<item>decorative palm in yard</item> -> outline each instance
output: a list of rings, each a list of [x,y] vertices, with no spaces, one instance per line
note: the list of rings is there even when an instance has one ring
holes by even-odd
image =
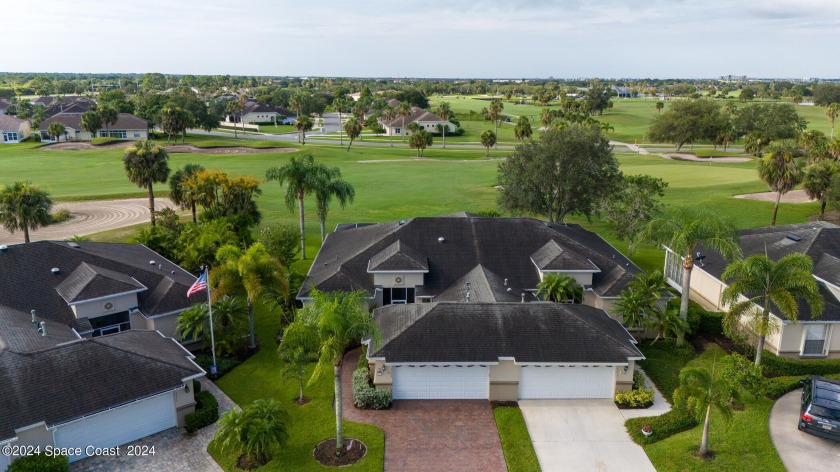
[[[19,230],[23,230],[25,243],[30,243],[30,231],[49,224],[51,220],[50,213],[52,206],[52,201],[46,192],[26,181],[22,182],[19,181],[3,188],[0,192],[0,223],[9,231],[13,233]]]
[[[542,296],[547,300],[563,303],[581,303],[583,299],[583,288],[570,276],[566,274],[548,274],[543,277],[543,280],[538,283],[537,288],[537,295]]]
[[[619,298],[613,305],[613,311],[622,316],[624,324],[629,328],[636,328],[645,329],[653,327],[653,322],[659,315],[656,303],[668,290],[667,282],[662,272],[655,270],[648,273],[641,273],[637,275],[636,279],[630,282],[627,288],[620,293]]]
[[[756,254],[728,266],[721,277],[728,285],[722,295],[722,302],[729,307],[724,319],[724,324],[728,331],[732,330],[746,317],[752,330],[758,335],[755,360],[755,366],[760,365],[766,336],[772,333],[774,328],[770,321],[771,303],[778,310],[777,314],[795,322],[799,313],[799,299],[805,300],[810,306],[812,317],[818,316],[824,308],[818,285],[812,274],[813,262],[806,254],[792,253],[774,262],[764,254]]]
[[[714,364],[711,372],[705,369],[697,368],[685,368],[680,373],[680,386],[674,393],[674,402],[677,408],[690,408],[695,413],[698,422],[703,421],[703,426],[700,446],[697,453],[701,456],[709,455],[709,433],[712,408],[719,412],[728,425],[731,420],[733,412],[729,401],[738,398],[737,390],[730,384],[721,378],[714,376]]]
[[[53,138],[58,142],[60,141],[60,137],[66,132],[66,127],[62,123],[58,122],[52,122],[47,128],[47,134]]]
[[[123,157],[125,171],[129,180],[141,188],[146,188],[148,192],[151,225],[155,227],[155,212],[153,183],[166,183],[169,176],[170,170],[167,162],[169,157],[167,151],[163,148],[154,144],[150,140],[135,142],[133,146],[127,148]]]
[[[705,248],[719,252],[727,261],[740,257],[741,252],[736,231],[733,224],[712,211],[693,207],[671,207],[661,216],[651,221],[642,233],[641,239],[660,244],[664,244],[683,258],[682,290],[679,316],[687,320],[691,272],[693,268],[696,249],[702,244]]]
[[[495,145],[497,140],[496,134],[490,130],[486,130],[480,135],[480,139],[482,144],[486,149],[486,156],[489,157],[489,149]]]
[[[348,203],[352,203],[355,197],[355,188],[349,183],[341,178],[341,171],[337,166],[319,174],[320,181],[313,191],[315,196],[318,215],[320,226],[322,244],[325,238],[325,230],[326,218],[333,196],[339,203],[339,205],[342,209],[346,207]]]
[[[196,207],[199,200],[199,195],[196,188],[186,184],[192,177],[205,169],[201,164],[187,163],[183,169],[179,169],[173,174],[169,180],[170,194],[170,199],[182,209],[191,209],[193,223],[197,225],[197,216]]]
[[[305,146],[306,132],[307,132],[312,130],[314,125],[313,120],[308,116],[299,116],[295,122],[295,127],[300,134],[301,142]]]
[[[343,128],[347,135],[349,139],[349,144],[347,149],[348,153],[352,145],[353,141],[361,135],[363,129],[363,125],[359,119],[355,117],[351,117],[343,124]]]
[[[448,121],[453,115],[449,102],[443,102],[436,108],[436,113],[439,118],[444,121]],[[449,124],[439,125],[442,135],[442,146],[445,150],[445,134]]]
[[[781,197],[786,193],[794,189],[802,180],[804,174],[803,169],[803,163],[798,158],[802,156],[802,151],[795,140],[782,140],[771,142],[767,149],[767,153],[758,160],[758,170],[759,176],[769,187],[773,191],[777,193],[771,222],[771,226],[775,226]]]
[[[343,367],[343,359],[345,351],[352,343],[357,343],[364,339],[370,339],[374,344],[379,342],[380,337],[378,327],[365,307],[366,294],[362,292],[334,292],[328,293],[313,291],[311,304],[298,311],[295,321],[286,328],[280,346],[282,352],[300,348],[308,350],[314,346],[319,354],[319,358],[309,383],[314,382],[329,367],[333,367],[335,397],[336,429],[336,454],[340,456],[344,452],[343,431],[342,388],[341,382]]]
[[[222,450],[241,453],[245,458],[245,462],[249,469],[258,467],[270,461],[272,457],[289,439],[289,430],[290,416],[276,399],[259,399],[241,409],[235,408],[225,413],[219,421],[220,426],[214,435],[213,440],[218,442]]]
[[[820,221],[824,220],[826,206],[828,193],[832,186],[832,182],[836,175],[840,174],[840,165],[830,160],[822,160],[806,167],[803,178],[803,188],[809,197],[820,201],[820,211],[818,219]]]
[[[241,302],[239,298],[225,296],[213,303],[214,338],[216,351],[222,355],[234,355],[243,345],[243,340],[246,334],[247,306]],[[209,311],[206,303],[201,303],[193,306],[179,315],[177,320],[176,331],[182,339],[197,339],[202,338],[209,339]]]

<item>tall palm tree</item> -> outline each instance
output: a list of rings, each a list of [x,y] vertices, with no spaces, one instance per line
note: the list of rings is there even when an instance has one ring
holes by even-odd
[[[98,109],[98,114],[100,115],[102,123],[106,128],[106,133],[110,138],[110,126],[116,124],[119,117],[119,111],[109,106],[104,106]]]
[[[238,137],[236,123],[238,114],[241,120],[241,115],[245,108],[245,103],[243,99],[238,99],[236,100],[232,100],[228,102],[226,108],[226,112],[232,117],[235,137],[236,138]],[[243,134],[244,132],[244,122],[243,124]]]
[[[823,299],[819,292],[819,286],[812,275],[813,262],[807,255],[800,253],[792,253],[774,262],[764,254],[756,254],[728,265],[721,278],[729,284],[722,293],[722,302],[729,307],[724,320],[726,327],[733,328],[745,317],[750,318],[758,337],[755,365],[760,365],[766,336],[773,328],[770,324],[771,303],[779,310],[778,314],[793,322],[797,321],[799,312],[799,299],[805,300],[811,308],[812,318],[817,316],[823,311]]]
[[[61,123],[57,121],[50,123],[47,129],[47,134],[52,137],[55,138],[56,142],[60,142],[60,138],[66,131],[66,127]]]
[[[302,110],[304,102],[304,98],[300,95],[293,95],[289,100],[289,104],[292,109],[296,112],[298,119],[302,116]]]
[[[818,219],[820,221],[824,220],[828,192],[832,185],[832,180],[834,176],[840,174],[840,166],[835,162],[827,160],[821,160],[805,168],[803,179],[803,188],[809,197],[820,201],[820,213]]]
[[[200,197],[194,186],[186,185],[187,182],[200,172],[206,169],[199,164],[187,163],[183,169],[179,169],[173,174],[169,180],[170,194],[170,199],[182,209],[190,209],[192,215],[193,223],[197,225],[197,210],[196,212],[197,203]]]
[[[492,130],[486,130],[480,135],[480,139],[482,144],[486,149],[486,156],[489,157],[489,148],[495,145],[497,140],[496,135]]]
[[[703,418],[703,427],[701,441],[697,454],[705,457],[708,453],[709,434],[712,406],[721,414],[727,424],[732,420],[732,409],[730,405],[730,400],[738,396],[737,390],[724,380],[715,376],[713,366],[712,371],[699,368],[691,368],[683,369],[680,373],[680,386],[677,394],[675,391],[675,397],[686,400],[690,398],[694,400],[697,406],[696,411],[698,422]]]
[[[217,442],[223,451],[244,455],[253,463],[261,465],[267,463],[271,458],[289,440],[289,430],[290,416],[276,399],[259,399],[241,409],[235,408],[225,413],[219,421],[219,429],[214,433],[213,440]]]
[[[840,103],[830,103],[826,108],[825,113],[831,124],[831,128],[830,139],[833,139],[834,129],[835,125],[835,121],[840,114]]]
[[[452,117],[452,112],[450,104],[447,102],[443,102],[439,104],[436,110],[437,116],[442,120],[446,122]],[[442,145],[445,150],[445,134],[448,127],[448,123],[442,124]]]
[[[679,314],[682,319],[687,319],[691,275],[694,264],[694,254],[701,243],[705,248],[719,252],[725,259],[730,260],[740,257],[741,252],[737,235],[734,225],[716,213],[709,210],[692,207],[671,207],[662,215],[652,220],[642,232],[639,238],[657,244],[663,244],[683,258],[683,271],[681,283],[681,300]]]
[[[249,324],[249,348],[256,349],[255,339],[253,307],[255,301],[260,298],[265,291],[273,287],[279,287],[289,282],[282,276],[286,273],[279,262],[270,255],[261,243],[254,243],[246,251],[232,245],[221,246],[216,255],[217,265],[210,270],[210,282],[215,288],[212,295],[217,299],[224,296],[244,296],[247,300]]]
[[[101,129],[102,125],[102,117],[97,113],[93,111],[89,111],[84,113],[81,117],[81,125],[82,129],[90,133],[92,138],[96,138],[97,132]]]
[[[658,113],[661,113],[661,111],[664,107],[664,102],[660,101],[657,101],[655,105],[655,107]]]
[[[569,300],[572,303],[581,303],[583,299],[583,288],[570,276],[566,274],[546,274],[537,286],[537,296],[543,296],[543,299],[566,304]]]
[[[343,126],[344,130],[347,134],[350,142],[347,149],[348,153],[353,142],[356,138],[360,136],[363,129],[362,123],[355,117],[351,117],[345,122]]]
[[[401,131],[403,138],[403,142],[405,142],[406,135],[405,130],[405,118],[411,115],[412,109],[409,103],[403,102],[398,105],[397,110],[397,115],[402,118],[402,127]]]
[[[540,116],[540,123],[544,129],[548,129],[555,117],[555,115],[551,109],[547,108],[542,108]]]
[[[378,326],[372,319],[365,305],[366,294],[359,292],[346,293],[342,292],[325,293],[313,290],[311,304],[298,311],[296,320],[286,328],[280,346],[283,350],[315,345],[320,355],[310,382],[315,380],[332,365],[334,381],[336,424],[336,455],[343,454],[342,370],[345,350],[352,344],[369,338],[374,345],[380,342]]]
[[[329,210],[329,205],[333,197],[337,199],[341,208],[344,209],[348,204],[353,202],[355,195],[355,189],[350,183],[342,179],[339,167],[334,167],[319,176],[321,180],[314,190],[321,234],[322,244],[325,238],[325,229],[326,217]]]
[[[168,154],[165,149],[154,144],[150,141],[136,141],[133,146],[127,148],[123,157],[125,171],[129,180],[141,188],[146,188],[148,192],[151,225],[155,227],[155,212],[153,183],[165,183],[169,177]]]
[[[289,209],[293,210],[295,202],[298,202],[301,243],[301,259],[306,260],[304,213],[304,197],[314,191],[322,180],[320,176],[327,171],[327,167],[315,162],[311,153],[300,157],[296,156],[291,157],[289,163],[280,167],[272,167],[266,171],[266,181],[277,181],[281,186],[286,184],[287,188],[284,200]]]
[[[397,111],[389,106],[383,109],[382,118],[384,122],[388,124],[388,134],[389,138],[390,146],[393,147],[393,139],[392,132],[393,128],[392,123],[397,115]]]
[[[333,106],[337,112],[339,116],[339,123],[340,143],[343,147],[343,135],[342,116],[342,112],[347,108],[348,104],[346,99],[342,97],[337,97],[333,102]]]
[[[498,131],[499,123],[504,106],[501,100],[495,99],[491,101],[489,108],[489,117],[494,123],[495,128],[494,132],[498,135]]]
[[[643,329],[649,327],[654,319],[658,316],[656,302],[667,293],[668,289],[667,281],[661,271],[655,270],[648,273],[640,273],[634,280],[629,283],[627,288],[620,293],[619,298],[612,306],[614,312],[622,316],[624,324],[629,328],[639,327]]]
[[[767,148],[767,153],[758,160],[758,170],[759,176],[769,187],[773,191],[777,193],[771,222],[771,226],[775,226],[781,196],[793,189],[800,183],[804,175],[802,162],[797,158],[801,156],[801,150],[794,140],[773,141]]]
[[[0,193],[0,221],[7,230],[13,233],[19,230],[23,230],[25,243],[30,243],[29,231],[50,224],[50,211],[52,207],[52,202],[48,193],[33,185],[28,181],[19,181],[4,187]]]
[[[302,135],[301,143],[305,146],[306,132],[311,131],[313,128],[313,122],[311,118],[307,116],[301,116],[299,115],[295,123],[295,128],[300,132],[299,139],[300,139]]]

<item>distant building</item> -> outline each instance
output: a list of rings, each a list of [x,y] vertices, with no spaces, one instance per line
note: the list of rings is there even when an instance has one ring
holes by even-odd
[[[47,133],[51,123],[58,122],[65,126],[64,141],[87,141],[92,139],[91,133],[82,128],[81,123],[83,113],[71,113],[63,112],[46,119],[40,123],[39,130],[42,142],[58,142]],[[120,113],[116,122],[106,130],[104,126],[98,133],[98,137],[107,137],[131,140],[143,140],[148,139],[148,121],[127,113]]]
[[[30,126],[28,121],[10,115],[0,114],[0,132],[2,135],[2,144],[13,144],[21,142],[30,135]]]
[[[398,116],[392,120],[382,123],[388,135],[395,136],[399,136],[403,135],[408,136],[412,133],[406,127],[410,124],[415,122],[419,124],[421,128],[429,132],[437,133],[437,125],[443,125],[447,127],[447,131],[451,132],[455,130],[455,126],[449,121],[443,120],[436,115],[421,108],[413,107],[410,115],[405,117]]]
[[[730,75],[726,75],[724,76],[720,76],[719,80],[725,82],[743,82],[747,81],[747,77],[746,75],[740,76]]]
[[[280,106],[275,106],[251,100],[246,102],[240,118],[236,119],[235,121],[248,124],[263,124],[268,123],[289,125],[294,123],[298,116],[292,111]],[[229,122],[233,121],[231,116],[227,116],[225,121]]]
[[[612,91],[615,93],[618,98],[632,98],[633,94],[629,88],[621,86],[611,86]]]

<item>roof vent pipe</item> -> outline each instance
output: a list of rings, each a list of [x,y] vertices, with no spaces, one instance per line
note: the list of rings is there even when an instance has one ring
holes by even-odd
[[[522,292],[521,295],[521,303],[524,303],[525,301],[525,292]]]
[[[438,238],[438,242],[442,244],[443,243],[445,242],[445,238],[441,236],[441,237]]]
[[[39,329],[37,330],[42,333],[40,334],[43,336],[47,336],[46,329],[46,325],[44,321],[41,321],[39,325],[40,325]]]
[[[466,302],[469,303],[470,303],[470,300],[471,296],[469,290],[466,294]]]
[[[60,269],[56,267],[55,267],[51,269],[51,273],[54,275],[58,274],[60,273]]]
[[[160,270],[162,270],[162,264],[158,264],[159,271]]]
[[[154,265],[157,263],[153,260],[150,260],[149,263],[150,265]]]
[[[504,280],[504,286],[507,286],[508,284],[508,280],[506,277]]]
[[[6,245],[0,245],[0,253],[7,253],[8,251],[8,246]]]
[[[33,308],[31,311],[31,319],[32,323],[36,323],[36,312]]]

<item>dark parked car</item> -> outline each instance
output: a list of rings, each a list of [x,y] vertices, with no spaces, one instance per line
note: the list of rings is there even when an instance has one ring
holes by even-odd
[[[801,403],[801,414],[799,422],[799,429],[807,433],[840,442],[840,381],[813,376],[802,381],[803,391]]]

